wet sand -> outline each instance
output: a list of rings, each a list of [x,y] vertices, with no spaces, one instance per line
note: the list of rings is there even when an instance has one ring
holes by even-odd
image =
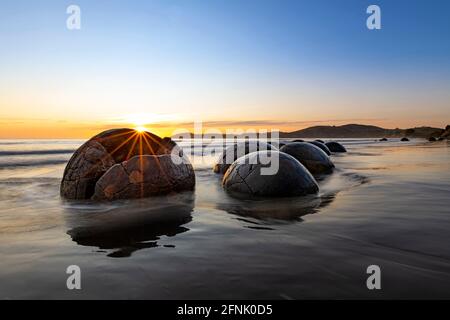
[[[450,150],[448,142],[429,143],[418,139],[404,144],[398,141],[376,142],[371,138],[342,141],[350,152],[331,156],[338,169],[333,174],[319,180],[320,192],[317,196],[279,199],[252,200],[236,199],[226,194],[220,184],[220,177],[211,171],[213,158],[196,167],[197,186],[195,192],[166,197],[101,204],[62,201],[59,196],[59,185],[65,163],[82,141],[0,141],[0,299],[35,298],[46,299],[167,299],[272,298],[276,299],[329,298],[333,299],[352,298],[450,298]],[[75,264],[82,269],[82,291],[69,291],[66,287],[66,267]],[[382,273],[382,290],[371,291],[366,288],[366,268],[373,264],[379,265]]]

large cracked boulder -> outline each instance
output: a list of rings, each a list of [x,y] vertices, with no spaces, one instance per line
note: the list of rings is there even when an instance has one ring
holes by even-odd
[[[265,151],[254,152],[240,158],[233,163],[224,175],[222,186],[229,192],[244,195],[263,197],[282,197],[299,196],[317,193],[319,188],[314,178],[306,168],[297,160],[293,157],[285,153],[271,150]],[[261,170],[274,164],[274,160],[278,168],[275,174],[266,174]],[[273,159],[269,163],[267,159]]]
[[[292,143],[285,146],[279,150],[292,156],[305,166],[312,174],[327,174],[332,172],[335,166],[327,154],[318,147],[312,144],[304,142],[303,143],[299,142],[300,143]]]
[[[95,193],[97,182],[114,166],[137,156],[149,155],[151,156],[174,155],[180,157],[184,157],[180,148],[169,138],[161,138],[148,132],[139,132],[135,130],[123,128],[105,131],[93,137],[79,148],[73,155],[66,166],[61,184],[60,192],[61,196],[67,199],[91,199]],[[187,159],[184,159],[186,166],[190,167],[192,176],[195,182],[195,176],[192,168]]]
[[[224,174],[235,160],[252,152],[268,150],[273,150],[275,151],[279,149],[268,143],[260,141],[247,141],[238,143],[237,143],[228,147],[220,156],[217,162],[214,166],[213,171],[216,173]]]
[[[145,155],[141,156],[136,156],[129,160],[113,166],[98,180],[95,187],[94,200],[111,200],[137,198],[141,198],[158,195],[168,194],[173,192],[177,192],[194,189],[195,183],[195,177],[192,166],[188,163],[175,163],[172,158],[172,155]]]

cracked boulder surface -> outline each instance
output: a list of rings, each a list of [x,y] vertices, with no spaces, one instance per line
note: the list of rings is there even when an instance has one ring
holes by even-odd
[[[214,166],[213,170],[215,173],[224,174],[228,169],[234,161],[241,157],[253,152],[259,151],[270,150],[278,150],[277,148],[268,143],[260,141],[248,141],[237,143],[226,148],[224,152],[220,156],[217,162]]]
[[[171,193],[189,190],[193,190],[195,185],[195,173],[190,163],[182,163],[178,164],[174,162],[171,155],[145,155],[141,156],[136,156],[129,160],[115,165],[102,176],[96,184],[93,200],[113,200],[122,199],[141,198],[158,195],[163,195]]]
[[[317,193],[319,188],[314,178],[308,170],[297,160],[293,157],[285,153],[271,150],[265,151],[254,152],[238,159],[232,164],[225,174],[222,182],[224,189],[232,193],[247,194],[253,196],[276,197],[284,197],[299,196]],[[278,169],[275,174],[269,175],[262,174],[261,169],[277,165],[278,162]],[[270,163],[266,159],[271,159]],[[277,158],[278,161],[273,160]]]
[[[279,150],[292,156],[305,166],[312,174],[327,174],[332,173],[335,166],[331,160],[325,152],[318,147],[312,144],[304,142],[300,142],[296,143],[292,143],[283,147]]]
[[[116,165],[140,155],[147,155],[156,156],[176,154],[180,157],[184,157],[181,150],[174,141],[169,138],[161,138],[149,132],[138,132],[132,129],[123,128],[121,129],[114,129],[103,132],[95,136],[82,145],[73,155],[66,166],[61,184],[60,191],[61,196],[67,199],[79,200],[84,199],[91,199],[94,195],[97,183],[103,175]],[[195,181],[195,176],[192,169],[192,174]],[[187,159],[185,160],[190,167]]]

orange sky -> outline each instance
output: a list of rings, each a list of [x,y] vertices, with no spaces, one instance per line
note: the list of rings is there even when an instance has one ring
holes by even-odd
[[[163,121],[158,123],[152,123],[112,122],[107,121],[87,122],[55,121],[43,119],[30,120],[10,119],[0,119],[0,139],[55,139],[88,138],[102,131],[112,128],[117,128],[124,127],[135,128],[141,126],[152,132],[161,136],[170,136],[176,131],[194,131],[192,121],[178,122]],[[256,120],[248,121],[230,120],[206,121],[202,123],[202,131],[209,130],[219,130],[224,133],[228,130],[255,130],[264,129],[268,130],[293,131],[316,125],[341,125],[350,123],[354,123],[375,125],[387,128],[406,128],[427,125],[425,126],[445,127],[448,123],[444,120],[439,121],[431,119],[419,120],[391,121],[387,119],[338,119],[322,120],[300,121],[290,121]]]
[[[16,1],[4,1],[0,15],[0,139],[29,138],[86,138],[109,128],[144,126],[158,135],[171,135],[174,129],[191,129],[193,121],[204,121],[204,128],[265,129],[292,131],[315,125],[371,124],[387,128],[425,126],[444,127],[450,123],[450,63],[447,10],[420,1],[407,7],[410,13],[405,15],[404,5],[389,4],[389,15],[385,15],[386,27],[376,31],[368,30],[364,20],[365,8],[358,5],[344,5],[332,0],[325,6],[319,2],[288,1],[282,5],[275,1],[265,1],[247,5],[239,1],[141,1],[139,6],[131,6],[122,0],[105,7],[94,1],[83,1],[83,27],[77,31],[66,28],[66,9],[53,1],[30,2],[25,6]],[[421,18],[409,22],[411,14]]]

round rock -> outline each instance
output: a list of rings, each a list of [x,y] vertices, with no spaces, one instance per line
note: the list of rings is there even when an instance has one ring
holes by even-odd
[[[245,142],[237,143],[231,146],[227,147],[223,153],[220,156],[217,162],[214,166],[213,171],[216,173],[224,174],[228,169],[234,161],[241,157],[253,152],[259,151],[270,150],[276,151],[278,149],[268,143],[260,141],[247,141]]]
[[[277,150],[287,144],[283,142],[274,143],[276,142],[269,142],[270,145],[276,149],[274,150]]]
[[[173,159],[171,155],[144,155],[140,156],[136,156],[129,160],[113,166],[100,178],[96,184],[93,200],[113,200],[122,199],[141,198],[158,195],[162,195],[189,190],[193,190],[195,185],[195,174],[192,166],[185,157],[180,158],[181,163]]]
[[[326,153],[319,148],[312,144],[308,143],[290,143],[279,150],[292,156],[300,162],[313,174],[327,174],[332,172],[335,166]]]
[[[311,142],[307,142],[314,145],[318,147],[328,155],[328,156],[332,154],[331,153],[327,146],[325,144],[318,141],[309,141]]]
[[[404,137],[399,141],[405,142],[410,141],[409,138],[405,137]]]
[[[234,162],[224,176],[222,184],[227,191],[254,196],[275,197],[283,197],[298,196],[317,193],[319,188],[314,178],[306,168],[297,160],[293,157],[285,153],[277,151],[261,151],[252,153],[240,158]],[[262,169],[278,164],[278,169],[275,174],[269,175],[264,175]],[[270,163],[266,159],[271,159]]]
[[[338,153],[342,153],[347,152],[346,148],[341,144],[337,142],[333,141],[325,143],[325,144],[329,149],[332,152]]]
[[[182,152],[173,140],[169,138],[161,138],[148,132],[138,132],[132,129],[123,128],[110,130],[101,133],[95,136],[81,146],[73,155],[66,166],[61,184],[60,191],[61,196],[68,199],[90,199],[94,194],[98,180],[112,167],[138,155],[166,155],[174,153],[178,153],[182,157]]]

